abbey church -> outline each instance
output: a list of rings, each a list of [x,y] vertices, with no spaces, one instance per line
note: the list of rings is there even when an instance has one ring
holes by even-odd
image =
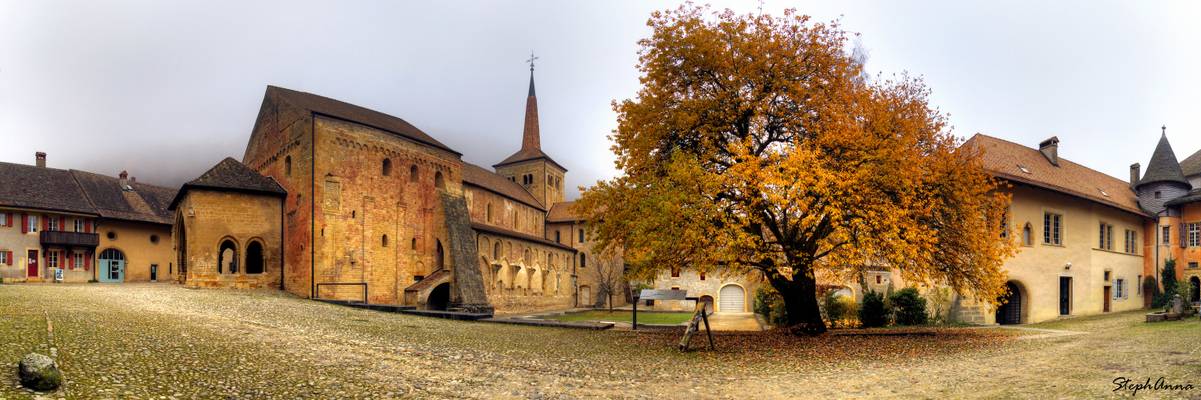
[[[460,153],[400,118],[332,99],[273,86],[268,87],[241,161],[226,159],[183,187],[169,206],[175,213],[174,233],[180,282],[193,287],[279,288],[303,297],[475,312],[559,309],[590,305],[595,301],[582,221],[573,215],[570,202],[565,202],[565,168],[542,151],[532,68],[520,148],[490,169],[462,161]]]

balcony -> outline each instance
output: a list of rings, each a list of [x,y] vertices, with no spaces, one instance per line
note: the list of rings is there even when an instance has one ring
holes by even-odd
[[[42,231],[40,234],[40,242],[42,246],[86,247],[90,248],[94,248],[98,246],[98,234],[94,233],[87,233],[60,231]]]

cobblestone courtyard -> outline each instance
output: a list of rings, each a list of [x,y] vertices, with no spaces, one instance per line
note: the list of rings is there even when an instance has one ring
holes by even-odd
[[[1140,312],[1076,319],[1037,326],[1057,331],[978,328],[937,330],[934,335],[789,337],[766,333],[718,335],[716,352],[679,353],[671,349],[678,336],[674,333],[601,332],[451,321],[347,308],[294,298],[283,293],[188,289],[166,284],[129,284],[0,285],[0,360],[11,367],[27,351],[47,352],[48,325],[67,384],[57,392],[42,395],[49,398],[534,398],[696,398],[961,397],[1113,397],[1113,379],[1124,376],[1139,380],[1164,376],[1168,382],[1201,385],[1201,324],[1196,321],[1142,324]],[[12,368],[6,368],[0,383],[0,398],[23,398],[35,395],[20,388]],[[1139,397],[1175,396],[1201,397],[1200,389],[1183,393],[1140,391]],[[1084,334],[1054,334],[1062,329]]]

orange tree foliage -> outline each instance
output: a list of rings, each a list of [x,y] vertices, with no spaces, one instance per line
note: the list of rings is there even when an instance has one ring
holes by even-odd
[[[1000,240],[1001,219],[1010,199],[983,169],[977,152],[964,147],[950,134],[945,117],[927,104],[928,90],[920,80],[908,78],[878,82],[861,78],[862,67],[848,55],[846,34],[834,23],[814,23],[790,10],[781,17],[714,12],[705,7],[684,6],[674,11],[655,12],[648,22],[654,34],[640,42],[641,89],[636,98],[613,103],[619,123],[611,137],[622,176],[587,189],[577,206],[592,221],[594,236],[600,249],[622,249],[633,278],[650,278],[671,266],[736,273],[758,272],[783,296],[790,326],[799,333],[825,331],[818,309],[816,279],[850,280],[872,265],[896,268],[908,282],[947,286],[989,302],[1003,292],[1002,260],[1012,253],[1013,243]]]

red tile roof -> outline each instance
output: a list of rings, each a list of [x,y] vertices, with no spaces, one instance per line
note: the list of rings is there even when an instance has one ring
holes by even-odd
[[[1071,195],[1140,215],[1148,215],[1140,208],[1136,194],[1127,182],[1075,163],[1060,157],[1058,166],[1051,164],[1038,149],[1025,146],[1005,140],[981,134],[976,134],[964,143],[963,147],[974,147],[981,150],[985,169],[997,177]]]

